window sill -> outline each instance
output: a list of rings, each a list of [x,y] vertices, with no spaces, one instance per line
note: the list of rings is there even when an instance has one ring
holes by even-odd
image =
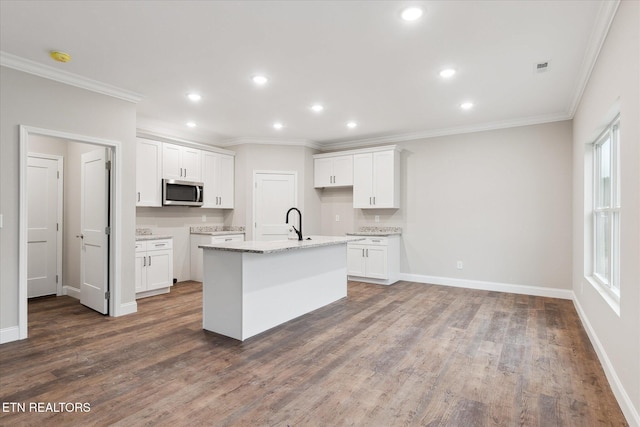
[[[597,280],[590,276],[585,276],[585,278],[600,295],[610,307],[614,311],[619,318],[620,316],[620,301],[619,297],[598,282]]]

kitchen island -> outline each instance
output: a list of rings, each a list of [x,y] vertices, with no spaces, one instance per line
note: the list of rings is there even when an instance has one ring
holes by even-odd
[[[336,301],[347,296],[347,257],[346,246],[348,242],[363,239],[359,237],[310,236],[310,240],[250,241],[200,245],[203,250],[203,329],[241,340],[241,341]]]

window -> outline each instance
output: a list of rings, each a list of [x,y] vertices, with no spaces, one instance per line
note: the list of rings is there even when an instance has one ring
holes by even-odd
[[[593,196],[593,279],[619,301],[620,289],[619,279],[620,275],[619,252],[620,228],[620,196],[619,163],[619,129],[620,119],[618,115],[593,144],[593,187],[594,191]]]

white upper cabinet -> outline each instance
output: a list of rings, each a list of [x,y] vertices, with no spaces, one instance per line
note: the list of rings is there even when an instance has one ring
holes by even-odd
[[[324,155],[314,156],[314,188],[353,186],[353,155],[344,155],[327,157]]]
[[[163,143],[163,159],[162,176],[166,179],[173,179],[187,181],[193,181],[200,182],[202,178],[201,173],[201,150],[173,144]]]
[[[400,152],[394,148],[385,150],[353,154],[353,198],[354,208],[400,208]]]
[[[202,182],[204,183],[203,208],[209,208],[232,209],[234,206],[234,156],[225,154],[202,151]]]
[[[160,207],[162,203],[161,185],[162,171],[162,142],[145,139],[137,138],[136,147],[136,206]]]

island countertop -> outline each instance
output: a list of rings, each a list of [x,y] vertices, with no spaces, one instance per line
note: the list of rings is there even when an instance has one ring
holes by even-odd
[[[311,239],[301,241],[295,240],[257,241],[231,242],[215,244],[199,245],[200,248],[207,250],[214,250],[238,252],[255,253],[263,254],[310,248],[333,245],[344,244],[354,241],[364,240],[364,237],[354,236],[341,237],[339,236],[307,236]]]

